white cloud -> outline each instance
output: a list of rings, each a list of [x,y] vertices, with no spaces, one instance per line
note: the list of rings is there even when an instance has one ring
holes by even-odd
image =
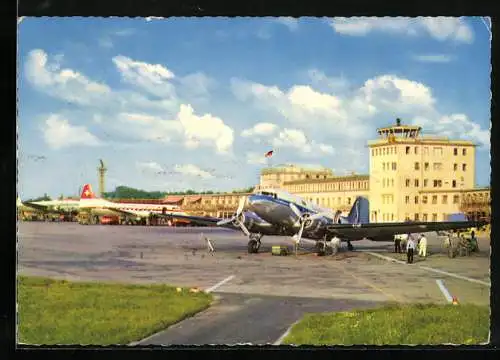
[[[311,69],[307,71],[307,75],[311,82],[316,88],[323,89],[326,91],[346,91],[350,84],[348,80],[342,76],[340,78],[330,77],[323,72],[317,69]]]
[[[413,124],[422,126],[428,131],[454,139],[472,140],[482,147],[479,149],[484,149],[488,150],[490,147],[490,131],[483,129],[476,123],[472,121],[464,114],[452,114],[433,118],[427,118],[418,116],[413,119]]]
[[[391,75],[383,75],[372,79],[367,80],[364,84],[359,93],[363,101],[377,109],[382,109],[394,111],[404,114],[420,110],[431,110],[435,103],[435,99],[433,98],[431,89],[421,83],[401,78]]]
[[[58,61],[48,64],[48,56],[43,50],[37,49],[31,51],[28,56],[25,66],[25,71],[27,79],[36,87],[45,91],[51,95],[66,101],[82,105],[89,105],[93,103],[102,101],[110,95],[111,91],[107,85],[91,81],[83,75],[70,69],[60,69],[60,65]]]
[[[163,172],[165,171],[161,165],[153,161],[148,161],[150,162],[140,162],[136,164],[138,168],[145,170],[148,170],[156,172],[156,173]]]
[[[147,91],[152,94],[163,97],[175,98],[175,91],[174,86],[168,81],[175,77],[174,73],[162,65],[158,64],[151,64],[139,61],[136,61],[122,55],[118,55],[112,59],[114,63],[121,75],[123,80],[128,83],[139,87]]]
[[[210,91],[216,84],[215,80],[214,80],[205,74],[200,72],[198,72],[179,78],[180,87],[179,91],[182,95],[190,97],[204,97],[209,95]]]
[[[351,90],[344,88],[331,89],[327,92],[321,92],[307,85],[295,85],[284,91],[276,86],[269,86],[233,78],[231,84],[233,93],[239,100],[253,102],[256,107],[273,110],[283,118],[300,128],[321,128],[322,132],[331,136],[359,139],[364,138],[368,131],[373,131],[371,124],[367,123],[366,119],[378,114],[398,114],[398,116],[413,115],[416,110],[426,114],[432,113],[435,102],[431,89],[421,83],[405,79],[392,75],[383,75],[367,80],[360,88]],[[319,79],[323,76],[318,74]],[[341,128],[342,132],[337,131]]]
[[[200,117],[194,114],[193,108],[189,105],[181,105],[180,110],[177,116],[177,120],[181,123],[186,141],[186,145],[192,148],[197,148],[200,144],[209,143],[214,145],[217,152],[222,154],[226,153],[231,149],[234,139],[233,129],[224,123],[221,119],[210,114],[206,114]]]
[[[215,177],[207,171],[201,169],[197,166],[192,164],[184,164],[182,165],[175,165],[174,167],[174,171],[180,174],[199,177],[203,179],[210,179]]]
[[[252,152],[248,152],[246,155],[246,159],[248,164],[255,165],[266,165],[268,162],[263,153]]]
[[[271,135],[274,133],[278,130],[278,126],[276,124],[264,122],[260,122],[262,123],[258,123],[251,128],[243,130],[241,134],[242,137],[267,136]]]
[[[286,26],[292,32],[297,30],[298,28],[298,20],[297,18],[289,17],[279,17],[275,19],[274,20],[274,21],[281,24]]]
[[[412,36],[416,36],[425,33],[439,41],[445,41],[449,40],[457,42],[471,43],[474,37],[472,29],[467,23],[464,18],[444,17],[419,17],[415,18],[399,17],[357,17],[345,18],[339,17],[331,20],[331,26],[337,33],[354,36],[364,36],[371,32],[379,32]]]
[[[282,148],[292,148],[296,150],[299,154],[309,156],[318,156],[326,154],[333,154],[336,150],[330,145],[315,142],[308,139],[303,131],[295,129],[290,129],[284,128],[272,141],[273,146],[277,149]]]
[[[417,55],[413,56],[413,59],[420,62],[441,63],[447,63],[452,61],[453,57],[449,55],[441,54],[429,54],[427,55]]]
[[[72,146],[97,146],[102,144],[98,138],[92,134],[83,126],[78,126],[72,125],[64,118],[57,114],[52,114],[45,120],[43,128],[42,126],[43,137],[46,143],[53,149],[59,149]]]
[[[112,90],[106,85],[91,81],[83,75],[71,69],[60,69],[60,57],[49,63],[47,54],[42,50],[33,50],[28,56],[25,67],[28,80],[38,89],[61,100],[71,101],[87,109],[100,108],[99,114],[95,112],[88,118],[105,129],[112,129],[114,133],[125,137],[166,143],[176,141],[183,141],[187,148],[193,149],[203,146],[213,146],[219,154],[228,154],[233,144],[233,130],[219,118],[210,114],[196,115],[192,106],[187,103],[183,104],[176,94],[175,87],[170,81],[177,77],[163,65],[136,61],[120,55],[112,59],[125,82],[132,84],[160,97],[154,101],[139,92],[127,90],[119,91]],[[202,73],[194,73],[179,78],[179,87],[187,97],[205,95],[213,83],[211,79]]]

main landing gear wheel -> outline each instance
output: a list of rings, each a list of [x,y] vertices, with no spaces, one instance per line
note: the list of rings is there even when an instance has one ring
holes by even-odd
[[[326,244],[324,242],[318,241],[316,245],[316,249],[318,256],[325,256],[326,254]]]
[[[260,234],[250,234],[249,239],[250,239],[248,243],[248,253],[257,253],[259,250],[261,245],[261,241],[262,235]]]
[[[257,253],[260,246],[259,242],[256,240],[250,240],[248,243],[248,254]]]

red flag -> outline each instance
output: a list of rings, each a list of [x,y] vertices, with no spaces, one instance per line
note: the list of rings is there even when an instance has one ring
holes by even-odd
[[[271,157],[273,154],[273,150],[269,151],[265,154],[265,156],[266,158]]]

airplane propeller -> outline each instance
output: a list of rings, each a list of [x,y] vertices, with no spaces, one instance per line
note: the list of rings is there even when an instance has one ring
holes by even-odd
[[[243,211],[245,204],[246,199],[245,197],[241,197],[239,201],[239,204],[236,212],[231,218],[222,220],[216,223],[220,226],[225,225],[232,223],[240,227],[243,232],[244,232],[246,236],[250,236],[250,233],[244,224],[244,216]]]
[[[331,215],[329,212],[322,212],[310,215],[311,214],[302,214],[295,204],[289,203],[291,210],[297,215],[298,219],[295,225],[300,225],[299,232],[292,236],[292,239],[295,243],[296,247],[298,247],[300,243],[305,226],[308,221],[313,221],[323,217]]]

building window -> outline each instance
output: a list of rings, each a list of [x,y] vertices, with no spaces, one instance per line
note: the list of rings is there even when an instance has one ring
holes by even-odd
[[[442,170],[442,163],[433,163],[433,169],[434,171],[438,171]]]
[[[410,152],[410,148],[408,145],[406,148],[406,154],[409,154]]]
[[[415,147],[414,150],[415,154],[418,154],[418,147]]]
[[[415,187],[419,187],[419,179],[415,179],[414,183],[415,185]]]
[[[426,187],[428,186],[428,179],[424,179],[423,186]]]
[[[428,147],[424,147],[423,149],[423,153],[424,155],[428,155],[429,151],[429,148]]]
[[[425,212],[423,215],[423,220],[422,218],[423,222],[427,222],[428,220],[427,215]]]
[[[456,180],[452,180],[452,187],[455,188],[456,188]]]
[[[447,215],[448,214],[444,213],[442,215],[442,220],[445,221],[447,220]]]
[[[420,168],[419,164],[420,165],[418,162],[415,162],[414,167],[415,170],[419,170]]]
[[[391,221],[394,221],[394,214],[391,214]]]
[[[414,216],[415,221],[419,221],[419,214],[417,213],[415,213]]]
[[[391,187],[394,187],[394,179],[391,179]]]
[[[437,215],[438,214],[434,213],[432,215],[432,220],[433,222],[437,222]]]
[[[433,195],[432,198],[432,204],[437,204],[437,195]]]
[[[456,148],[454,148],[453,153],[454,156],[457,156],[458,154],[458,149]]]
[[[447,204],[447,195],[443,195],[442,198],[442,204]]]
[[[466,171],[466,164],[462,164],[462,171]]]
[[[349,196],[347,199],[347,204],[350,205],[351,203],[351,199]]]
[[[409,187],[410,185],[410,179],[406,179],[406,187]]]
[[[385,162],[381,165],[383,165],[383,171],[385,171]]]
[[[454,195],[453,198],[453,202],[454,204],[458,204],[460,199],[459,195]]]
[[[417,196],[415,196],[414,201],[415,199],[415,204],[418,204],[419,202],[419,197]]]
[[[428,199],[427,195],[423,195],[422,198],[422,202],[423,204],[427,204]]]
[[[386,184],[386,180],[387,179],[383,178],[382,185],[383,188],[385,188]]]
[[[396,162],[393,162],[392,165],[392,170],[394,170],[395,172],[396,168]]]
[[[433,150],[434,156],[442,156],[443,154],[443,148],[441,147],[434,147]]]
[[[454,163],[453,166],[453,170],[456,171],[458,170],[458,164]]]
[[[405,196],[405,203],[408,204],[409,204],[409,196]]]
[[[429,170],[429,164],[430,163],[426,162],[424,164],[424,170],[427,171]]]
[[[466,154],[466,150],[464,147],[462,150],[462,155],[465,156]]]

